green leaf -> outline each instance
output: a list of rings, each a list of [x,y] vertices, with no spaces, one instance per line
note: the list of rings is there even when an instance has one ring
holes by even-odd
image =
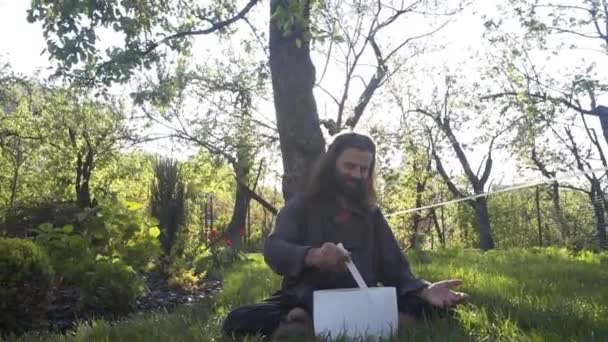
[[[127,202],[127,207],[129,211],[135,211],[141,209],[143,206],[143,204],[135,202]]]
[[[156,238],[160,236],[160,229],[158,227],[154,227],[149,229],[149,232],[148,232],[151,237]]]
[[[74,229],[73,225],[70,224],[66,224],[68,225],[63,226],[62,231],[67,234],[73,233]]]
[[[39,225],[39,229],[44,232],[52,232],[53,230],[53,225],[50,223],[44,223]]]

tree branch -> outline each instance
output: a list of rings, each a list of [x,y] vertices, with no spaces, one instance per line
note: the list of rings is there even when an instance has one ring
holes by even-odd
[[[441,176],[452,194],[457,197],[462,198],[466,197],[464,193],[460,191],[452,181],[450,177],[447,173],[443,166],[442,162],[437,153],[435,144],[431,131],[426,131],[429,137],[429,141],[431,146],[431,153],[436,165],[438,171]]]
[[[571,109],[575,110],[580,113],[584,114],[593,115],[598,115],[592,110],[588,110],[584,109],[579,105],[573,103],[563,98],[558,98],[543,94],[527,92],[520,93],[518,92],[502,92],[481,97],[482,100],[495,99],[508,96],[515,97],[523,94],[524,95],[533,98],[539,99],[545,101],[562,104]]]
[[[540,159],[537,154],[536,150],[536,146],[533,146],[531,152],[531,158],[538,170],[540,170],[544,177],[549,178],[553,178],[557,175],[555,171],[549,171],[546,167],[546,166]]]
[[[196,30],[181,31],[166,37],[159,41],[150,43],[147,48],[138,52],[139,55],[143,56],[148,54],[154,50],[161,45],[165,44],[171,40],[185,37],[189,36],[202,35],[209,34],[220,30],[245,17],[250,10],[260,1],[258,0],[250,0],[240,12],[235,15],[235,16],[225,20],[213,23],[209,28]]]
[[[346,125],[353,129],[354,129],[362,116],[374,93],[380,86],[381,83],[387,72],[387,67],[378,46],[373,37],[370,38],[370,43],[373,49],[378,63],[376,69],[375,73],[365,87],[365,88],[360,96],[357,104],[353,112],[353,116],[346,121]]]
[[[591,193],[588,190],[571,185],[565,184],[560,184],[559,187],[561,188],[565,188],[573,190],[582,192],[587,194]]]

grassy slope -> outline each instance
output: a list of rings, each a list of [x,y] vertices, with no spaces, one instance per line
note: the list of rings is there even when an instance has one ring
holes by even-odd
[[[465,281],[463,290],[473,295],[470,303],[460,308],[455,319],[437,321],[414,328],[403,336],[399,336],[398,340],[435,341],[466,341],[470,340],[489,341],[501,340],[510,341],[608,341],[608,265],[600,263],[600,258],[596,255],[585,254],[576,258],[569,256],[564,251],[551,249],[547,250],[527,250],[493,251],[482,254],[476,251],[451,251],[411,254],[410,259],[417,274],[431,281],[457,276]],[[171,313],[157,313],[141,315],[112,325],[103,321],[94,322],[92,326],[82,326],[77,329],[75,336],[47,336],[43,338],[26,337],[21,340],[71,341],[228,341],[220,333],[221,321],[229,309],[236,306],[255,302],[267,296],[278,287],[279,279],[270,272],[259,255],[251,255],[250,261],[237,264],[223,272],[225,288],[215,300],[188,307],[182,307]]]

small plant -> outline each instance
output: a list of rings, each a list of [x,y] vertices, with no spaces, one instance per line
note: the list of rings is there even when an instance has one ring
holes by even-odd
[[[119,259],[110,260],[106,259],[101,259],[96,262],[91,270],[86,273],[82,288],[84,295],[85,303],[90,306],[106,309],[116,313],[128,312],[135,303],[137,298],[145,292],[144,284],[141,278],[133,268]]]
[[[50,294],[52,287],[54,272],[46,252],[31,241],[14,238],[0,238],[0,332],[14,332],[19,333],[23,331],[43,327],[45,323],[45,312],[50,299]]]
[[[197,288],[200,280],[204,276],[203,272],[202,277],[197,275],[194,270],[186,270],[182,269],[177,271],[169,278],[168,283],[169,286],[175,288],[180,288],[190,290]]]
[[[216,240],[218,236],[218,232],[214,230],[209,233],[209,239],[216,242],[209,247],[200,251],[194,260],[194,267],[197,273],[206,272],[209,274],[214,274],[237,261],[245,259],[242,251],[232,248],[232,241],[225,237],[222,242]]]

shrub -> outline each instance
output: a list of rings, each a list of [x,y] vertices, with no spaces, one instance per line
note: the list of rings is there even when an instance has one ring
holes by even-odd
[[[90,244],[94,254],[110,258],[120,258],[133,267],[138,271],[146,271],[152,267],[160,254],[159,232],[155,219],[148,217],[143,206],[133,202],[126,203],[104,203],[97,212],[84,215],[81,223],[84,225],[83,236]]]
[[[57,272],[66,279],[73,280],[75,275],[81,275],[84,268],[90,268],[96,257],[119,258],[139,271],[146,271],[152,268],[160,253],[160,244],[158,240],[160,232],[154,219],[149,217],[141,204],[131,202],[125,203],[113,203],[107,202],[95,208],[86,208],[73,215],[71,223],[61,226],[51,223],[40,224],[36,230],[36,242],[46,249]]]
[[[50,299],[50,293],[52,286],[54,272],[48,257],[42,249],[31,241],[14,238],[0,238],[0,330],[5,332],[9,331],[20,333],[26,330],[41,328],[45,323],[45,312]]]
[[[37,244],[45,249],[50,258],[50,261],[61,283],[65,283],[71,285],[79,285],[82,281],[83,274],[92,268],[94,261],[94,256],[91,251],[89,243],[81,235],[74,232],[71,225],[64,226],[62,229],[53,228],[50,224],[44,224],[39,227],[35,240]]]
[[[143,294],[145,290],[143,280],[133,268],[119,259],[111,260],[102,259],[97,261],[89,272],[86,273],[84,281],[81,287],[83,292],[86,305],[108,310],[118,313],[128,312],[133,306],[139,296]]]
[[[193,270],[188,270],[182,269],[178,270],[169,278],[168,283],[169,286],[175,288],[180,288],[190,290],[196,288],[198,284],[201,277],[197,276]]]

